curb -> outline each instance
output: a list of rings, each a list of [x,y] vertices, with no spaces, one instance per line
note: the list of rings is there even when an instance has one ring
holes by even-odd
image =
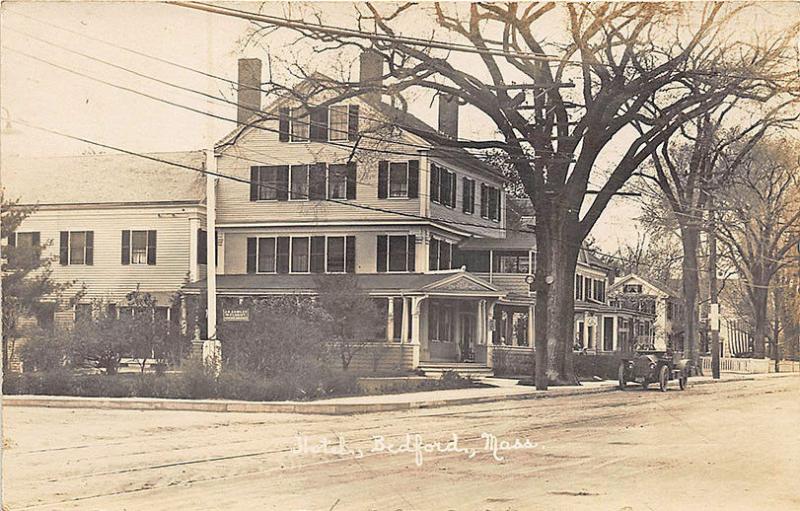
[[[161,399],[155,398],[116,398],[37,396],[33,395],[13,396],[2,396],[3,406],[90,409],[182,411],[255,413],[281,413],[341,415],[422,409],[515,400],[540,399],[604,393],[618,390],[616,382],[609,382],[602,385],[590,388],[580,387],[561,388],[556,387],[546,391],[532,391],[523,393],[510,393],[458,398],[376,403],[272,402]],[[755,375],[744,375],[722,380],[708,380],[690,381],[692,386],[699,385],[757,380],[772,377],[784,377],[799,376],[800,373],[770,373],[770,377],[762,377]]]

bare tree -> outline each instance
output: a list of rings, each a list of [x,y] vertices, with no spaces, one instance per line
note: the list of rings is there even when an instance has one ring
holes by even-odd
[[[735,95],[686,124],[672,137],[667,138],[658,150],[654,151],[651,160],[656,175],[640,174],[654,182],[663,197],[676,224],[683,250],[682,267],[683,298],[687,312],[684,328],[689,358],[698,362],[698,316],[691,312],[697,310],[700,290],[700,261],[699,257],[700,235],[706,228],[706,213],[713,208],[712,196],[728,184],[749,152],[771,129],[797,119],[796,113],[783,114],[787,107],[796,106],[791,94],[765,113],[759,112],[741,128],[743,112],[734,109],[743,97]],[[743,91],[744,98],[749,96],[749,91]]]
[[[718,223],[719,238],[724,248],[723,254],[735,268],[740,277],[752,314],[754,337],[754,357],[761,358],[765,357],[765,340],[769,335],[769,292],[772,286],[785,285],[775,282],[775,277],[783,269],[797,264],[797,256],[792,253],[800,241],[800,203],[796,200],[800,186],[800,146],[785,139],[774,139],[760,143],[743,163],[741,172],[737,175],[733,184],[719,194],[723,205],[721,219]]]
[[[499,135],[499,140],[464,140],[428,133],[427,138],[445,146],[503,152],[511,163],[536,211],[537,254],[536,347],[537,388],[575,382],[572,363],[573,277],[580,245],[610,201],[642,162],[689,120],[718,106],[735,91],[747,90],[751,97],[766,99],[793,74],[782,67],[797,28],[783,29],[765,43],[740,40],[735,33],[752,5],[741,3],[605,3],[356,4],[355,30],[331,30],[320,13],[312,13],[307,19],[277,20],[254,14],[247,17],[256,23],[255,34],[266,34],[279,25],[299,33],[302,39],[314,41],[315,55],[355,48],[381,55],[389,71],[372,87],[350,88],[338,98],[376,92],[399,98],[400,93],[415,88],[455,98],[481,112]],[[581,213],[590,176],[605,180],[582,217]],[[400,27],[432,27],[428,40],[405,37]],[[598,171],[600,154],[616,154],[605,173]],[[453,53],[467,52],[475,59],[456,62]],[[635,122],[643,130],[638,134],[630,128]]]

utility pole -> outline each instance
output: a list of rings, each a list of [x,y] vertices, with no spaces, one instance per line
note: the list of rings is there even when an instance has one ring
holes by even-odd
[[[710,219],[708,232],[709,250],[709,260],[708,265],[710,289],[710,309],[708,319],[711,333],[712,379],[720,379],[720,344],[719,339],[720,315],[718,299],[717,276],[717,242],[715,230],[715,212],[712,204],[709,204],[709,211]]]

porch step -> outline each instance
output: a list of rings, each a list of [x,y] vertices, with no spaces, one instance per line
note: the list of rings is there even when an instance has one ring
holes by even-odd
[[[491,377],[494,375],[492,368],[483,365],[472,363],[436,362],[425,362],[420,364],[419,369],[427,378],[440,378],[444,372],[454,372],[462,377],[476,379],[481,379]]]

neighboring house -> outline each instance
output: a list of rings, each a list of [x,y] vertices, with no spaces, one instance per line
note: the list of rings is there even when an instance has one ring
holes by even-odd
[[[618,278],[609,289],[608,293],[612,306],[631,309],[636,309],[654,315],[656,321],[651,326],[651,331],[647,330],[648,326],[634,323],[629,331],[637,344],[643,344],[641,336],[652,337],[654,348],[660,350],[669,348],[682,352],[684,348],[684,303],[680,294],[663,283],[648,279],[632,273]]]
[[[19,201],[19,206],[35,206],[35,210],[6,241],[13,244],[32,243],[40,244],[43,256],[52,259],[52,278],[61,283],[74,283],[65,293],[61,303],[52,302],[39,319],[41,325],[70,325],[83,314],[91,314],[92,301],[102,300],[113,306],[123,306],[126,294],[137,289],[153,294],[166,317],[177,317],[171,298],[186,282],[205,277],[205,245],[201,243],[205,218],[205,179],[203,175],[163,163],[134,156],[114,154],[67,157],[11,158],[3,159],[4,198]],[[152,157],[198,168],[203,166],[204,152],[158,153]],[[65,300],[77,294],[81,297],[75,305]]]

